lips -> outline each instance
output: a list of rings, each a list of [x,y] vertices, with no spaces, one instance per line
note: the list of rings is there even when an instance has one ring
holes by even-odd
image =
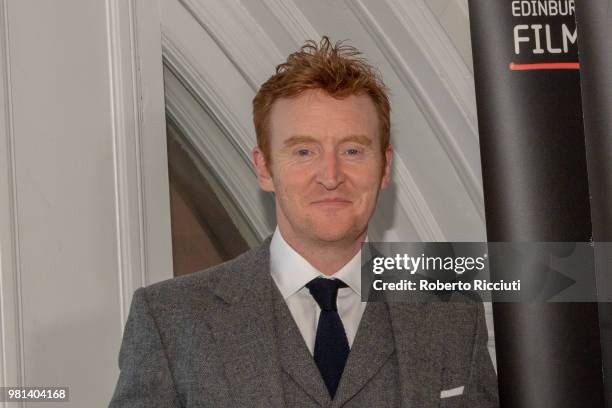
[[[334,205],[339,206],[344,205],[348,205],[352,203],[351,201],[343,198],[337,197],[333,197],[335,198],[327,198],[311,202],[311,204],[316,205]]]

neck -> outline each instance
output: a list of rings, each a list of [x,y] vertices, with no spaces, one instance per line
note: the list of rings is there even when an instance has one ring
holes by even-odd
[[[297,252],[313,266],[322,273],[328,276],[333,275],[351,260],[359,251],[362,243],[365,239],[367,231],[366,229],[355,239],[348,241],[341,241],[333,242],[305,240],[299,239],[291,234],[286,234],[281,228],[281,233],[286,242]]]

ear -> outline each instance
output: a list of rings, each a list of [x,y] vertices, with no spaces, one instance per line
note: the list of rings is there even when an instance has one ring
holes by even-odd
[[[272,176],[269,170],[263,153],[257,145],[252,151],[252,158],[255,169],[258,182],[259,185],[262,190],[268,192],[274,192],[275,190]]]
[[[393,149],[390,144],[385,151],[385,155],[386,161],[381,182],[381,190],[387,188],[391,181],[391,172],[393,156]]]

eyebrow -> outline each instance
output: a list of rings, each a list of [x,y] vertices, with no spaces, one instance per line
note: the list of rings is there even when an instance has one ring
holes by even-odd
[[[289,147],[299,144],[304,143],[319,143],[314,137],[302,135],[295,135],[297,136],[292,136],[285,140],[283,144],[284,146]],[[373,143],[371,139],[364,135],[350,135],[341,139],[340,143],[350,142],[354,142],[365,146],[369,146]]]
[[[298,144],[307,143],[317,143],[316,139],[310,136],[306,136],[296,135],[297,136],[292,136],[288,138],[288,139],[284,141],[283,145],[287,147],[291,147]]]

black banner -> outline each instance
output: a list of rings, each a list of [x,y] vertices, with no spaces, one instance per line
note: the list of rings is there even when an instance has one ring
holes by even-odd
[[[488,240],[493,241],[575,241],[589,241],[591,237],[589,197],[582,116],[574,0],[470,0],[469,4]],[[604,407],[597,303],[493,303],[501,407],[547,408]]]
[[[581,82],[590,194],[591,194],[591,212],[593,228],[593,239],[596,243],[596,254],[599,258],[601,267],[600,286],[612,287],[612,273],[607,266],[612,264],[605,251],[600,251],[601,246],[600,242],[612,242],[612,0],[576,0],[576,15],[578,26],[581,69]],[[612,408],[612,303],[604,303],[599,305],[602,348],[607,406]]]

